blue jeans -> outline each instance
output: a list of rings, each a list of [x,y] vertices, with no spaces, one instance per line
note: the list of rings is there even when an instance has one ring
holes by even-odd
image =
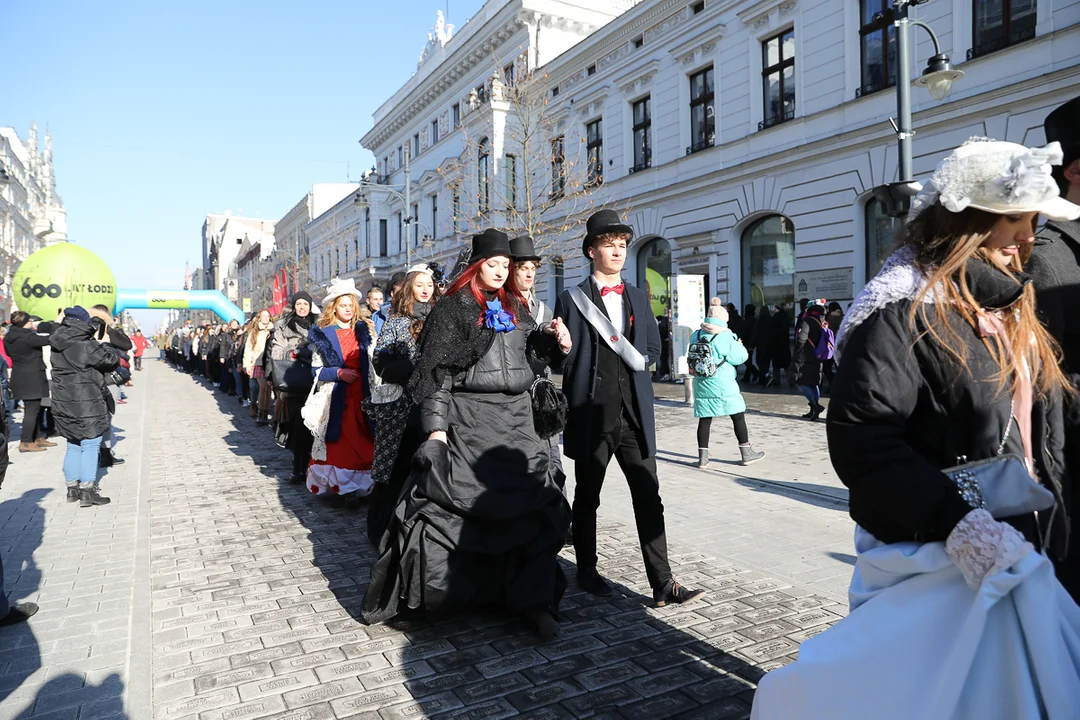
[[[797,385],[799,390],[809,402],[812,407],[819,405],[820,395],[820,386],[811,386]]]
[[[89,487],[97,482],[97,475],[99,452],[103,437],[99,437],[91,439],[85,439],[78,443],[68,440],[63,466],[64,474],[68,487],[77,487],[81,481],[83,487]]]

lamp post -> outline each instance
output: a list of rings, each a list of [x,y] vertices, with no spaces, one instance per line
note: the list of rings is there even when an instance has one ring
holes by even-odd
[[[912,126],[910,89],[912,84],[910,73],[911,56],[909,26],[918,26],[927,32],[934,46],[934,55],[927,61],[927,66],[913,84],[927,88],[933,100],[942,100],[948,95],[954,82],[964,76],[964,72],[953,68],[950,64],[948,54],[941,53],[939,43],[935,33],[927,24],[909,17],[909,11],[912,6],[923,4],[930,0],[894,0],[893,9],[897,48],[897,78],[896,85],[897,107],[897,121],[890,120],[896,133],[898,148],[898,182],[882,185],[874,188],[875,197],[880,201],[885,214],[894,217],[901,217],[907,214],[911,197],[917,192],[918,186],[913,182],[912,141],[915,133]]]
[[[411,217],[411,195],[407,181],[404,193],[394,190],[392,186],[364,181],[358,183],[360,189],[354,194],[354,203],[363,205],[368,202],[363,189],[370,188],[379,188],[385,190],[403,204],[405,216],[403,222],[405,229],[405,236],[403,240],[406,249],[407,267],[411,265],[411,232],[410,227],[415,219]]]
[[[910,49],[909,26],[919,26],[928,33],[934,46],[934,55],[928,60],[927,67],[914,84],[927,88],[934,100],[942,100],[947,96],[954,81],[963,77],[964,73],[951,67],[948,55],[941,53],[938,40],[932,29],[925,23],[908,18],[911,6],[922,4],[929,0],[895,0],[893,6],[897,40],[897,108],[899,125],[896,129],[899,152],[899,180],[903,183],[911,182],[913,178],[912,167],[912,140],[914,133],[911,126],[910,73]]]

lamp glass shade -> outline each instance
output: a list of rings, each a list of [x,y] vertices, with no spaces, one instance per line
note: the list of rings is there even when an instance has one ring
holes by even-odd
[[[925,84],[929,93],[933,99],[939,101],[944,99],[949,93],[952,86],[953,80],[951,72],[943,72],[939,73],[935,73],[925,78]]]

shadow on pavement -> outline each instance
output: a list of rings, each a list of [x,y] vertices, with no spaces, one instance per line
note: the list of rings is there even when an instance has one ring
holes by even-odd
[[[381,710],[395,716],[440,716],[466,708],[469,717],[535,716],[556,718],[615,715],[625,718],[748,718],[756,683],[766,671],[793,661],[798,644],[783,636],[801,629],[793,621],[825,604],[818,598],[798,598],[777,590],[781,585],[745,577],[738,570],[697,555],[671,556],[673,569],[688,585],[707,588],[708,596],[694,604],[657,609],[633,587],[647,588],[635,531],[616,524],[599,525],[600,571],[612,580],[614,596],[601,599],[577,589],[571,549],[559,560],[571,584],[560,608],[563,620],[560,639],[542,644],[522,618],[497,610],[470,610],[434,615],[405,611],[386,623],[368,626],[360,620],[370,569],[378,554],[366,538],[366,505],[357,511],[312,497],[303,485],[290,485],[291,456],[276,446],[271,430],[256,426],[234,399],[205,384],[235,428],[225,438],[234,453],[250,458],[266,476],[277,480],[278,501],[307,531],[293,537],[325,580],[300,597],[278,600],[283,609],[310,602],[329,634],[303,643],[308,654],[297,667],[314,668],[319,684],[287,695],[300,706],[320,703],[328,716],[348,717]],[[745,648],[753,661],[734,653]]]
[[[40,503],[52,490],[47,488],[38,488],[24,492],[22,496],[0,503],[0,558],[4,575],[0,590],[9,594],[9,602],[13,604],[38,593],[42,582],[42,574],[33,557],[34,551],[40,546],[43,537],[45,512]],[[41,668],[40,647],[29,622],[0,628],[0,703],[20,687],[25,680]]]
[[[124,711],[123,696],[124,684],[119,674],[114,673],[107,676],[98,686],[90,683],[83,685],[83,676],[71,673],[66,673],[51,680],[41,687],[34,700],[12,720],[24,720],[55,712],[51,717],[74,717],[77,710],[82,718],[107,718],[111,720],[127,720],[129,716]]]
[[[846,489],[839,489],[832,486],[790,481],[781,481],[751,477],[729,476],[735,482],[754,491],[779,495],[818,507],[846,512],[848,504]]]
[[[857,563],[857,557],[849,554],[830,551],[825,554],[834,559],[853,566]]]

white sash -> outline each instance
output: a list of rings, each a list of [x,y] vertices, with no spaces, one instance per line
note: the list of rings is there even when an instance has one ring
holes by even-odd
[[[588,322],[598,333],[603,341],[634,371],[644,371],[647,366],[647,360],[633,345],[626,337],[617,331],[612,323],[586,295],[580,287],[576,286],[569,289],[570,297],[578,309]],[[624,302],[629,302],[628,298],[624,298]]]

